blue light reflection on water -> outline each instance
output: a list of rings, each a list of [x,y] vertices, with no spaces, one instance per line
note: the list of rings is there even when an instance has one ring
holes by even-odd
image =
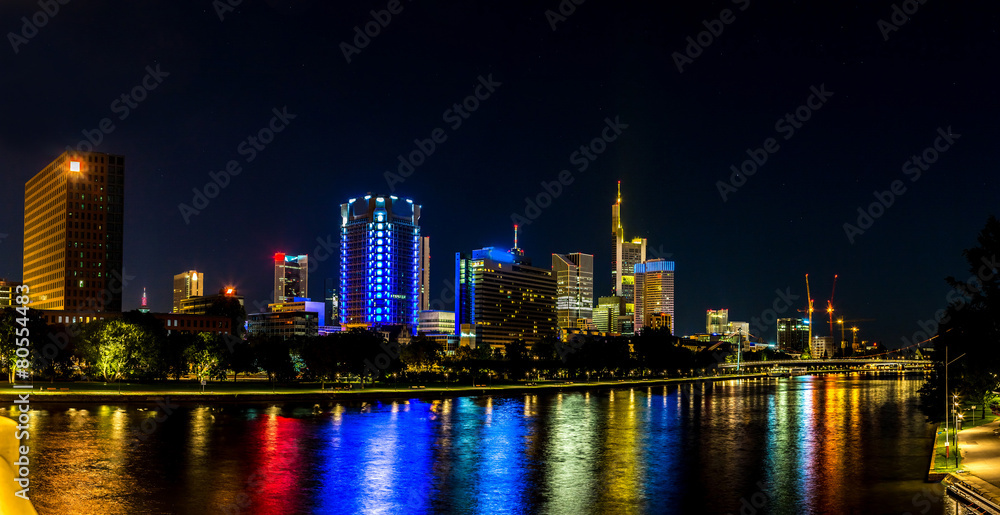
[[[40,479],[34,497],[41,513],[238,513],[311,513],[691,513],[739,513],[746,502],[763,504],[758,513],[901,513],[915,510],[911,498],[926,487],[920,482],[932,433],[914,406],[919,381],[882,378],[877,380],[840,376],[727,382],[523,395],[327,405],[310,409],[299,406],[180,408],[139,446],[126,446],[129,431],[151,414],[131,407],[60,408],[37,412],[33,471]],[[112,457],[82,466],[73,460],[94,444],[113,451]],[[88,484],[100,484],[100,498],[87,491]],[[248,486],[248,477],[258,474],[264,481]],[[942,513],[942,503],[935,502],[928,514]]]

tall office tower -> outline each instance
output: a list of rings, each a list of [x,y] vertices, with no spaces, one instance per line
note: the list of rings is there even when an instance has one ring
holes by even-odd
[[[556,278],[557,290],[557,324],[560,328],[567,329],[577,328],[578,320],[584,319],[593,321],[593,256],[589,254],[574,253],[569,255],[552,254],[552,270]]]
[[[621,205],[620,181],[619,180],[617,201],[612,207],[613,254],[614,261],[612,272],[613,295],[623,297],[626,304],[626,315],[633,315],[635,308],[635,289],[634,266],[646,261],[646,248],[647,240],[643,238],[635,238],[630,241],[625,240],[620,211]],[[623,326],[623,332],[632,333],[631,322],[626,322]]]
[[[707,310],[706,319],[706,334],[725,334],[729,332],[728,309],[721,309],[717,310]]]
[[[377,196],[369,194],[361,199],[351,199],[341,207],[340,323],[344,328],[402,326],[409,335],[415,334],[418,325],[417,316],[420,299],[420,225],[421,206],[408,199],[400,199],[395,196]]]
[[[625,312],[625,305],[624,298],[615,296],[599,297],[597,306],[593,312],[593,317],[594,323],[598,331],[612,333],[621,333],[621,324],[620,317],[624,316]]]
[[[121,312],[122,302],[124,156],[92,152],[66,151],[25,184],[23,282],[31,287],[31,308],[48,310],[85,309],[95,312]]]
[[[194,270],[191,270],[175,275],[173,279],[173,302],[172,313],[181,313],[181,301],[193,297],[200,297],[204,295],[204,274],[200,274]]]
[[[801,352],[807,350],[809,338],[809,321],[804,319],[796,318],[779,318],[777,321],[777,345],[782,351]]]
[[[420,274],[418,311],[424,311],[429,310],[430,302],[430,240],[429,236],[424,236],[419,239],[420,247],[419,251],[420,261]]]
[[[531,266],[529,261],[517,247],[508,252],[489,247],[473,251],[471,256],[456,252],[456,276],[455,323],[456,333],[466,338],[474,338],[475,346],[486,345],[498,348],[517,339],[523,339],[530,346],[546,336],[556,336],[556,282],[551,270]]]
[[[655,259],[634,265],[636,301],[634,315],[634,330],[638,333],[644,327],[650,327],[654,315],[669,314],[670,332],[674,333],[675,311],[674,282],[675,262],[661,259]]]
[[[293,256],[277,252],[274,256],[275,267],[274,274],[274,303],[292,302],[296,298],[308,298],[308,257],[304,255]]]
[[[339,325],[338,319],[339,317],[339,305],[335,278],[327,278],[325,282],[325,295],[324,299],[325,303],[325,319],[327,326],[334,326]]]

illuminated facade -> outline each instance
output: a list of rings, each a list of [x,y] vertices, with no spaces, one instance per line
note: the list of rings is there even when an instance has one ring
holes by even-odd
[[[327,278],[325,282],[325,296],[324,301],[325,321],[327,327],[335,326],[339,326],[339,299],[337,294],[336,281],[332,278]]]
[[[122,269],[124,170],[124,156],[92,152],[69,151],[62,154],[28,181],[25,186],[23,281],[31,287],[31,308],[48,310],[85,309],[96,312],[120,312],[122,305]]]
[[[194,297],[200,297],[204,295],[204,274],[201,274],[194,270],[190,270],[173,276],[173,300],[172,313],[178,313],[182,312],[182,301]]]
[[[427,335],[455,335],[455,313],[450,311],[430,310],[421,310],[418,315],[418,332]]]
[[[0,280],[0,309],[7,307],[18,307],[15,302],[16,301],[17,293],[16,288],[22,284],[18,282],[9,282],[5,280]]]
[[[809,337],[809,321],[804,319],[794,318],[779,318],[777,321],[777,344],[780,350],[802,353],[806,350]]]
[[[639,333],[644,327],[652,327],[652,320],[655,315],[668,315],[671,324],[669,332],[673,333],[673,322],[675,315],[674,280],[675,262],[661,259],[655,259],[634,265],[635,292],[634,331]]]
[[[257,313],[248,315],[248,333],[252,336],[275,336],[285,339],[293,337],[304,337],[317,336],[319,331],[319,313],[302,311],[277,311],[279,312]]]
[[[829,336],[814,336],[810,350],[811,357],[815,359],[832,358],[834,355],[833,337]]]
[[[498,348],[517,339],[523,339],[530,346],[546,336],[556,337],[556,282],[551,270],[531,266],[521,250],[516,248],[508,252],[489,247],[473,251],[472,255],[456,253],[456,270],[455,329],[464,344],[487,345]]]
[[[563,329],[571,329],[580,327],[580,320],[593,321],[593,256],[589,254],[574,253],[569,255],[552,254],[552,271],[556,278],[557,290],[557,325]]]
[[[706,332],[709,334],[715,333],[722,334],[729,332],[728,309],[720,309],[718,310],[707,310],[706,317]]]
[[[357,327],[377,328],[381,327],[402,326],[407,334],[414,334],[418,325],[417,314],[420,303],[421,261],[421,239],[419,221],[422,207],[409,199],[400,199],[395,196],[378,196],[369,194],[359,199],[351,199],[341,207],[340,318],[340,325],[346,328]]]
[[[304,255],[293,256],[277,252],[274,256],[275,267],[274,274],[274,303],[290,302],[297,297],[302,298],[308,298],[308,257]]]
[[[625,315],[625,303],[624,298],[615,296],[599,297],[597,306],[593,312],[593,316],[594,324],[597,330],[603,332],[620,334],[622,329],[620,318]]]
[[[621,205],[620,180],[617,201],[612,206],[612,222],[613,242],[612,255],[614,260],[612,272],[613,295],[625,298],[626,315],[633,315],[635,308],[635,286],[634,267],[646,260],[646,248],[647,242],[645,238],[635,238],[630,241],[625,240],[621,217]],[[623,333],[629,334],[633,332],[631,317],[623,319]]]

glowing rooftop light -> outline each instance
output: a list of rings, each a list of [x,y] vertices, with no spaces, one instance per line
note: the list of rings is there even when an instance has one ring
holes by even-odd
[[[80,172],[81,170],[81,162],[79,161],[70,161],[70,171],[73,172]]]

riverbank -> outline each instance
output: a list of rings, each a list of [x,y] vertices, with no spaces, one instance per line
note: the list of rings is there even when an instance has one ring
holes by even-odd
[[[187,403],[208,404],[221,403],[371,401],[411,399],[426,399],[497,394],[518,394],[560,391],[580,391],[619,388],[650,387],[663,385],[767,378],[766,374],[742,374],[738,375],[712,376],[687,378],[623,380],[584,382],[547,382],[504,385],[449,386],[403,385],[399,386],[344,390],[289,388],[278,387],[270,393],[267,385],[246,386],[235,390],[215,392],[211,389],[219,384],[210,385],[205,393],[171,389],[166,385],[160,385],[155,389],[141,389],[144,385],[127,385],[125,392],[109,391],[114,385],[102,385],[100,389],[81,384],[64,387],[40,384],[30,392],[32,403],[154,403],[168,399],[172,403]],[[11,389],[0,393],[0,403],[13,402],[25,389],[13,394]]]

